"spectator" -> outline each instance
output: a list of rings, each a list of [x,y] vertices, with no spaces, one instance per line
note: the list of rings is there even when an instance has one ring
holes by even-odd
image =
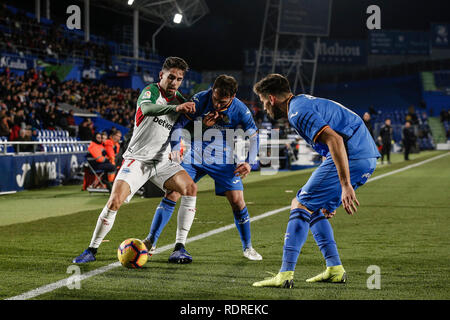
[[[440,118],[441,122],[446,122],[450,120],[450,110],[447,110],[444,108],[443,107],[440,113]]]
[[[102,138],[101,133],[96,133],[93,139],[88,148],[89,156],[88,160],[90,164],[94,170],[101,170],[105,172],[107,176],[107,180],[102,181],[107,185],[107,189],[111,190],[115,175],[115,171],[116,169],[114,165],[110,162],[106,156],[106,151],[102,143]]]
[[[105,145],[105,143],[108,139],[108,133],[105,131],[104,130],[101,134],[101,138],[102,138],[101,140],[103,145]]]
[[[404,160],[408,161],[409,159],[409,154],[411,150],[411,146],[412,147],[415,145],[416,141],[416,137],[409,121],[407,121],[403,130],[403,138],[404,156]]]
[[[68,130],[69,127],[68,126],[67,115],[61,110],[56,106],[56,121],[57,127],[63,130]]]
[[[80,124],[78,132],[79,132],[79,137],[81,141],[88,141],[93,139],[93,136],[92,131],[90,127],[90,122],[89,118],[85,118],[81,124]]]
[[[370,113],[366,112],[363,116],[363,120],[365,124],[373,139],[374,139],[373,129],[372,125],[370,121],[371,118]]]
[[[11,133],[11,130],[9,124],[9,116],[8,118],[5,114],[4,116],[0,118],[0,136],[4,136],[9,137]]]
[[[381,138],[382,144],[381,161],[382,165],[384,162],[384,158],[386,155],[388,163],[391,164],[390,158],[391,144],[393,137],[393,129],[391,126],[391,121],[389,118],[385,120],[385,125],[380,129],[380,133],[379,135]]]
[[[408,113],[406,117],[406,120],[411,122],[411,124],[417,125],[418,123],[418,117],[416,113],[413,105],[411,105],[408,109]]]
[[[112,130],[110,135],[108,139],[103,143],[106,151],[107,152],[107,156],[109,160],[112,164],[116,164],[116,157],[118,154],[120,150],[120,141],[122,137],[122,133],[118,130]]]
[[[78,136],[78,127],[76,124],[74,116],[74,112],[71,108],[67,116],[67,119],[68,129],[70,136]]]
[[[32,141],[31,135],[31,131],[24,128],[19,130],[19,136],[15,141],[23,142],[24,141]],[[15,144],[14,147],[16,152],[32,152],[33,150],[34,149],[32,144],[23,144],[19,145]]]

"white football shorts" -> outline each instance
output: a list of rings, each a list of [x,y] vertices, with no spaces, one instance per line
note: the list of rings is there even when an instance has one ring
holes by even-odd
[[[123,180],[129,184],[131,193],[124,201],[128,203],[137,191],[149,180],[158,187],[165,192],[164,183],[178,172],[184,170],[181,165],[168,159],[163,161],[156,161],[148,163],[145,163],[141,161],[132,159],[125,159],[116,177],[116,180]]]

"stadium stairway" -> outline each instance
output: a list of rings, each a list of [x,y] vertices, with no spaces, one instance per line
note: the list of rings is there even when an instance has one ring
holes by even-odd
[[[421,72],[421,79],[422,83],[423,91],[436,91],[438,90],[435,83],[435,78],[433,72]]]
[[[442,123],[438,117],[429,117],[428,121],[432,134],[435,144],[440,143],[446,143],[446,140],[447,142],[445,130]]]

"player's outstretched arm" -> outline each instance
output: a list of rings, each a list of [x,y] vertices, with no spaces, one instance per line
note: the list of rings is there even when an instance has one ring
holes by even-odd
[[[145,116],[158,116],[172,113],[176,112],[181,113],[195,113],[195,103],[191,102],[186,102],[182,104],[178,105],[165,105],[157,104],[150,102],[142,102],[140,105],[142,112]]]
[[[337,170],[342,188],[342,203],[344,208],[348,214],[353,215],[353,213],[357,211],[356,205],[359,205],[355,192],[351,184],[347,154],[342,137],[329,127],[326,127],[317,138],[318,141],[327,145],[329,149]]]
[[[186,114],[191,114],[195,113],[195,103],[193,102],[185,102],[185,103],[178,105],[176,109],[176,112]]]

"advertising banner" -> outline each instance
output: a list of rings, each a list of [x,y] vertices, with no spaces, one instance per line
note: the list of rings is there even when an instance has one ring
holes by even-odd
[[[55,186],[72,179],[82,166],[85,161],[85,157],[86,153],[74,153],[70,154],[53,154],[19,155],[0,155],[0,192],[13,191],[19,191],[36,187]]]
[[[401,31],[371,30],[368,35],[369,49],[369,54],[380,55],[430,55],[430,32]]]
[[[328,36],[329,32],[331,8],[332,0],[281,0],[280,30],[280,33],[285,34],[305,35],[324,36]]]

